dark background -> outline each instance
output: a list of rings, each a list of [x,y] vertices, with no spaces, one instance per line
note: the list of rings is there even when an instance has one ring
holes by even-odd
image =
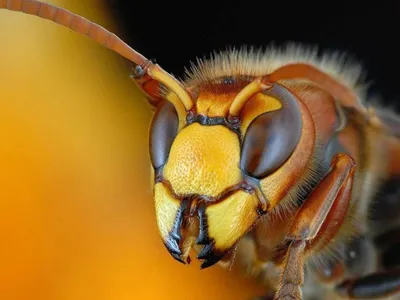
[[[179,77],[183,75],[184,67],[189,67],[189,62],[208,55],[215,50],[222,50],[232,46],[250,45],[264,47],[273,42],[278,45],[290,41],[300,42],[310,45],[316,45],[322,50],[336,50],[345,52],[365,65],[367,80],[372,82],[371,91],[375,94],[381,95],[385,103],[400,109],[400,93],[397,89],[400,69],[400,48],[399,44],[400,12],[395,2],[362,2],[363,6],[350,7],[349,2],[331,2],[320,1],[316,3],[281,1],[277,2],[267,1],[189,1],[177,3],[172,1],[158,2],[147,1],[105,0],[108,7],[118,26],[118,34],[132,46],[148,58],[155,59],[163,68]]]

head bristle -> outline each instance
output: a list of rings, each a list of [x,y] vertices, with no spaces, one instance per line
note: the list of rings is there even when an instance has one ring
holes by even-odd
[[[271,46],[264,49],[258,49],[254,47],[245,46],[238,49],[234,48],[228,50],[212,53],[209,58],[198,58],[196,63],[191,63],[190,67],[186,69],[185,84],[192,86],[201,85],[205,83],[222,77],[239,75],[256,77],[266,75],[285,65],[295,63],[307,63],[320,69],[357,93],[362,100],[369,85],[364,81],[365,73],[360,63],[348,54],[339,51],[325,52],[321,54],[318,47],[308,46],[295,43],[289,43],[283,47]]]

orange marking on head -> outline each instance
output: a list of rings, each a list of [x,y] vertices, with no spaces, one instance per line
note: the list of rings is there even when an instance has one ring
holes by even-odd
[[[263,113],[280,109],[282,107],[282,103],[277,99],[273,97],[267,96],[261,93],[258,93],[251,98],[245,105],[242,111],[242,120],[240,129],[244,134],[250,124],[255,118]]]
[[[232,103],[240,89],[236,87],[208,89],[200,89],[196,103],[196,110],[198,114],[205,115],[212,117],[224,117],[228,116],[229,109]],[[257,93],[247,102],[242,111],[242,124],[241,129],[244,133],[250,123],[256,116],[269,111],[280,109],[283,106],[279,100],[269,96],[267,96],[262,93]]]
[[[230,105],[235,95],[234,93],[224,94],[217,94],[210,92],[200,92],[196,102],[196,109],[197,113],[202,115],[206,115],[210,117],[223,117],[227,116],[227,113]]]

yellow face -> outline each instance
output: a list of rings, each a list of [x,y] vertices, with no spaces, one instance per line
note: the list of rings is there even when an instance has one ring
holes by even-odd
[[[229,121],[228,112],[230,104],[240,89],[219,90],[214,88],[202,90],[197,96],[195,108],[183,116],[172,104],[177,102],[170,93],[169,100],[159,105],[153,118],[150,135],[150,151],[154,175],[154,193],[157,222],[161,236],[168,250],[175,259],[184,263],[187,259],[192,248],[197,252],[197,258],[203,260],[202,268],[208,267],[224,259],[235,247],[237,243],[251,228],[259,217],[267,210],[268,204],[264,198],[258,184],[261,177],[257,163],[260,159],[257,138],[261,138],[261,145],[269,138],[258,128],[262,122],[255,122],[258,116],[282,109],[282,104],[277,98],[262,94],[256,94],[243,111],[240,122]],[[248,131],[253,132],[250,137],[245,137]],[[275,157],[275,153],[270,154]]]

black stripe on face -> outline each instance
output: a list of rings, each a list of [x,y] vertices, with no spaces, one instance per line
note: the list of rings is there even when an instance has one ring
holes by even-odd
[[[189,112],[186,119],[186,124],[189,125],[194,123],[198,123],[202,125],[209,126],[221,125],[225,126],[232,131],[236,133],[239,137],[241,136],[240,132],[240,128],[241,122],[237,119],[227,119],[223,117],[210,117],[205,115],[195,114],[193,112]]]

